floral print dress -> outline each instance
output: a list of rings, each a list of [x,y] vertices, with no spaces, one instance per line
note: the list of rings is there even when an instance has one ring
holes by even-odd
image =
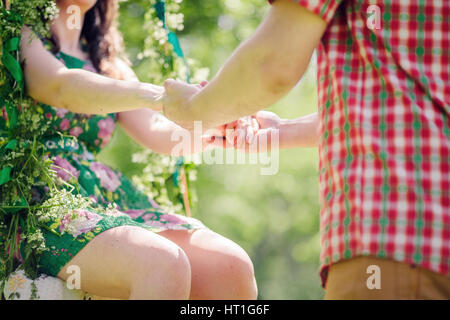
[[[125,176],[120,172],[111,168],[105,164],[97,161],[96,156],[101,149],[108,144],[113,134],[118,114],[95,115],[77,114],[65,109],[39,104],[37,109],[41,116],[45,116],[58,134],[47,137],[45,142],[47,154],[53,161],[55,170],[63,186],[73,193],[88,197],[92,200],[93,206],[100,210],[86,209],[75,209],[61,218],[56,218],[48,223],[48,229],[42,230],[46,243],[46,247],[50,249],[43,254],[40,263],[40,272],[54,276],[90,241],[105,230],[120,226],[138,226],[156,232],[169,229],[184,230],[204,228],[203,224],[198,220],[174,214],[165,213],[151,198],[142,192]],[[91,64],[60,52],[56,56],[69,68],[81,68],[94,72],[94,68]],[[46,200],[46,189],[36,186],[32,191],[34,201],[41,202]],[[116,207],[111,209],[112,203]]]

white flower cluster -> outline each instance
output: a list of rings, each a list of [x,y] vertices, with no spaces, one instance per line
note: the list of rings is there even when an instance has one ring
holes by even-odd
[[[175,13],[171,14],[168,14],[166,18],[167,20],[167,24],[169,27],[170,28],[175,30],[182,31],[184,28],[184,15],[181,13]]]
[[[168,30],[163,27],[163,23],[160,21],[158,21],[155,26],[154,24],[153,38],[160,43],[161,45],[168,41]]]
[[[59,13],[59,11],[56,5],[56,2],[52,1],[51,1],[45,9],[44,12],[44,18],[50,21],[56,19]]]
[[[49,249],[45,247],[45,240],[43,235],[41,229],[37,228],[34,232],[25,234],[26,233],[21,233],[21,240],[27,240],[28,244],[30,245],[32,249],[34,249],[37,254],[41,253]]]
[[[62,219],[68,214],[73,212],[73,210],[78,209],[84,209],[88,208],[92,204],[92,200],[79,194],[75,195],[64,189],[60,190],[55,190],[50,193],[50,198],[41,205],[41,209],[36,212],[36,216],[38,217],[38,221],[45,223],[53,220]]]
[[[29,0],[25,1],[21,0],[10,0],[11,9],[15,11],[21,15],[24,23],[25,24],[31,27],[36,34],[42,36],[47,36],[49,33],[50,24],[53,19],[58,15],[58,10],[55,0]]]

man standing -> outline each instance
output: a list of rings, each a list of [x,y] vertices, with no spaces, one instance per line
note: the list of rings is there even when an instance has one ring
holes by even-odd
[[[236,50],[213,80],[203,89],[171,80],[166,81],[167,99],[165,105],[165,115],[186,128],[192,128],[194,120],[201,120],[205,126],[211,128],[268,107],[286,94],[298,81],[309,63],[313,50],[317,48],[319,109],[317,114],[290,121],[260,112],[259,121],[262,130],[279,130],[281,147],[305,146],[318,139],[321,206],[321,275],[327,299],[450,299],[450,132],[449,128],[450,98],[449,60],[450,2],[442,0],[431,1],[419,0],[275,0],[266,18],[255,33]]]

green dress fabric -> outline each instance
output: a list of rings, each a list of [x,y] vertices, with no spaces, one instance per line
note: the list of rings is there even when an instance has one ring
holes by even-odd
[[[45,138],[46,155],[54,161],[54,169],[60,179],[66,183],[60,185],[76,194],[92,198],[94,208],[105,208],[114,203],[118,210],[107,210],[77,209],[64,217],[49,222],[46,229],[42,230],[49,250],[44,253],[40,262],[40,272],[54,276],[83,248],[99,234],[109,229],[120,226],[138,226],[154,232],[159,232],[165,230],[185,230],[201,228],[206,228],[199,220],[179,215],[166,213],[148,196],[142,192],[124,175],[120,171],[113,169],[97,160],[96,156],[101,149],[107,145],[113,135],[117,114],[95,115],[77,114],[65,109],[57,108],[39,103],[36,107],[41,116],[47,119],[57,134]],[[69,68],[81,68],[94,72],[93,66],[89,63],[59,52],[56,56]],[[44,202],[49,191],[37,186],[32,189],[33,199],[37,202]]]

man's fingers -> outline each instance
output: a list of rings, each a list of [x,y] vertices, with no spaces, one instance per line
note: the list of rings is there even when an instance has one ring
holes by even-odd
[[[164,87],[166,91],[167,92],[168,92],[172,90],[176,83],[177,82],[173,79],[167,79],[167,81],[166,79],[164,83]]]
[[[201,83],[196,85],[197,87],[197,88],[201,89],[205,87],[208,83],[207,81],[202,81]]]
[[[237,130],[237,138],[236,145],[238,149],[245,147],[246,141],[246,129],[244,128],[240,128],[238,129]]]
[[[205,143],[211,143],[215,140],[216,136],[212,135],[203,135],[202,137],[201,135],[202,142]]]
[[[192,88],[195,87],[198,89],[201,89],[197,86],[199,85],[193,85],[180,81],[172,79],[169,79],[165,80],[164,85],[165,91],[169,93],[175,91],[179,91],[180,93],[184,92],[188,92],[192,91]],[[197,91],[199,90],[194,90]]]
[[[247,126],[246,142],[250,144],[253,142],[254,136],[254,131],[255,131],[253,127],[251,126]]]
[[[236,137],[236,130],[235,132],[236,125],[233,123],[229,123],[228,125],[227,123],[225,130],[225,134],[226,140],[227,140],[229,144],[234,145],[235,135]]]
[[[252,118],[252,121],[251,119],[252,126],[255,131],[259,130],[260,126],[258,120],[256,118]]]
[[[214,148],[227,148],[232,147],[227,142],[225,138],[221,137],[213,136],[215,137],[202,138],[204,146],[205,146],[204,151]]]

